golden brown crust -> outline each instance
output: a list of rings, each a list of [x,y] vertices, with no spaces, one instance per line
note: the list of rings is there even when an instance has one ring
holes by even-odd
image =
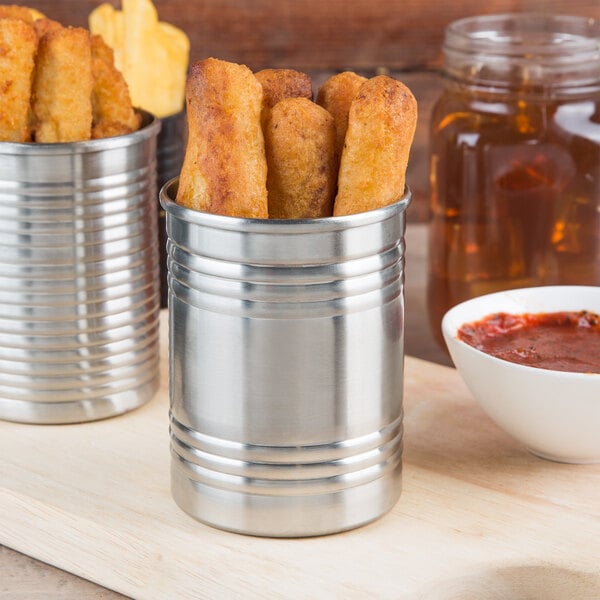
[[[3,18],[0,21],[0,141],[25,142],[30,140],[31,136],[29,117],[31,90],[37,44],[37,38],[33,29],[32,25],[21,19]]]
[[[265,140],[268,170],[267,181],[269,209],[269,217],[292,219],[326,217],[332,215],[332,205],[336,182],[335,157],[335,127],[333,117],[323,108],[306,98],[285,98],[273,106],[265,127]]]
[[[90,39],[92,58],[98,59],[113,67],[115,64],[114,51],[105,41],[101,35],[91,34]]]
[[[35,141],[45,143],[83,141],[91,138],[92,115],[92,104],[91,100],[93,81],[90,36],[87,29],[69,27],[58,29],[52,29],[40,39],[33,88],[33,113],[35,121]]]
[[[336,127],[336,152],[338,163],[341,157],[348,123],[348,118],[351,102],[357,94],[361,85],[368,80],[366,78],[350,71],[345,71],[332,76],[324,82],[318,91],[316,101],[333,115]]]
[[[186,96],[188,127],[188,142],[180,177],[177,202],[187,207],[218,214],[250,218],[268,218],[266,181],[267,170],[263,135],[260,120],[262,104],[262,87],[248,67],[212,58],[192,64],[186,87]]]
[[[402,83],[390,77],[382,75],[370,79],[362,85],[350,108],[348,125],[338,178],[338,191],[334,206],[334,215],[345,215],[375,209],[392,203],[400,199],[404,192],[407,163],[417,121],[417,103],[411,91]]]
[[[140,125],[141,117],[133,109],[127,85],[124,78],[114,65],[114,58],[112,49],[105,43],[101,36],[91,35],[92,69],[94,81],[92,93],[93,124],[92,129],[92,138],[108,137],[130,133],[138,129]]]
[[[36,18],[38,18],[42,15],[37,11],[24,6],[12,4],[14,5],[0,5],[0,18],[8,18],[19,19],[28,23],[32,24]]]
[[[271,108],[280,101],[286,98],[297,97],[301,97],[312,99],[312,82],[310,76],[305,73],[291,69],[264,69],[254,73],[263,87],[263,102],[264,106]]]
[[[261,122],[264,129],[272,107],[283,99],[295,97],[300,97],[312,99],[312,82],[310,76],[305,73],[291,69],[264,69],[255,73],[255,75],[263,87],[263,104],[261,116]]]
[[[64,27],[58,22],[51,19],[43,18],[34,21],[33,26],[37,36],[38,40],[39,40],[47,33],[52,30],[62,29],[60,28]]]

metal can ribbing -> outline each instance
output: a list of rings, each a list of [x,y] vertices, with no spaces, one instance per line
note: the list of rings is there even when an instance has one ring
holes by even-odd
[[[130,410],[149,400],[158,386],[158,318],[159,314],[157,218],[156,207],[156,137],[161,124],[146,113],[141,130],[124,136],[73,143],[51,144],[0,143],[0,419],[45,424],[82,422],[108,417]]]
[[[157,139],[157,186],[159,190],[170,180],[178,175],[182,167],[187,140],[187,129],[186,114],[184,110],[161,119],[161,129]],[[167,279],[166,236],[166,218],[164,210],[158,204],[158,223],[160,270],[160,287],[161,307],[167,307],[168,289]]]
[[[376,211],[343,217],[289,221],[240,219],[208,214],[178,206],[173,201],[176,181],[162,189],[161,200],[167,214],[169,281],[172,493],[179,506],[193,517],[220,528],[253,535],[288,537],[319,535],[353,528],[381,516],[396,503],[401,489],[403,358],[404,213],[410,197]]]

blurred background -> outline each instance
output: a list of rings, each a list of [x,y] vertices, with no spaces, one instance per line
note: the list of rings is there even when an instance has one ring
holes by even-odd
[[[526,11],[600,18],[600,0],[493,0],[483,3],[479,0],[462,0],[455,2],[440,0],[195,0],[154,0],[160,19],[182,28],[191,39],[190,61],[195,61],[210,56],[245,64],[253,70],[264,68],[293,68],[309,72],[315,88],[332,73],[348,69],[366,74],[387,73],[399,78],[412,89],[419,103],[419,122],[409,164],[408,181],[413,191],[414,200],[408,212],[409,222],[425,222],[429,219],[428,166],[428,132],[431,107],[441,91],[441,46],[445,26],[453,20],[478,14]],[[37,0],[33,5],[48,16],[65,24],[87,26],[87,16],[100,2],[96,0]],[[109,3],[120,8],[120,0]]]

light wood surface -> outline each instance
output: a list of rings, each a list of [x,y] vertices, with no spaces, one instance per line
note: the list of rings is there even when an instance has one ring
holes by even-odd
[[[249,598],[374,598],[441,600],[493,599],[596,600],[600,597],[600,465],[578,466],[553,463],[533,457],[491,423],[472,398],[454,369],[411,357],[406,358],[405,405],[406,412],[403,494],[392,511],[374,523],[344,534],[304,540],[272,540],[240,536],[203,526],[182,513],[171,500],[168,487],[167,374],[164,336],[161,391],[149,404],[125,416],[85,425],[43,427],[0,423],[0,542],[11,549],[0,552],[0,598],[20,599],[122,598],[117,592],[136,599]],[[24,554],[59,567],[62,571],[42,565],[43,579],[35,578],[38,562],[31,562]],[[409,229],[408,243],[423,239],[423,229]],[[407,293],[413,276],[415,288],[421,274],[407,270]],[[68,573],[99,583],[100,588]]]

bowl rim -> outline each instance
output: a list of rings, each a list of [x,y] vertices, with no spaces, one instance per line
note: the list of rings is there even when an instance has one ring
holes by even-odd
[[[534,295],[538,293],[552,294],[560,291],[561,293],[570,292],[574,294],[578,291],[584,290],[598,294],[598,301],[600,305],[600,286],[580,285],[547,285],[508,289],[481,295],[461,302],[448,309],[442,318],[441,327],[443,336],[453,361],[457,367],[451,348],[452,344],[486,360],[508,369],[514,369],[518,372],[534,374],[545,377],[551,376],[566,379],[572,379],[577,382],[595,380],[600,379],[600,373],[588,373],[547,369],[518,363],[499,358],[476,348],[457,338],[457,331],[464,324],[481,319],[490,314],[495,314],[493,310],[487,311],[481,316],[475,316],[470,319],[463,320],[457,325],[451,323],[458,313],[465,310],[469,305],[478,305],[495,298],[525,295]],[[583,307],[579,309],[570,308],[546,310],[526,309],[523,313],[550,312],[564,310],[593,310]],[[511,312],[509,311],[499,310],[496,312]],[[600,314],[600,309],[593,311]],[[516,311],[511,314],[520,314]]]

